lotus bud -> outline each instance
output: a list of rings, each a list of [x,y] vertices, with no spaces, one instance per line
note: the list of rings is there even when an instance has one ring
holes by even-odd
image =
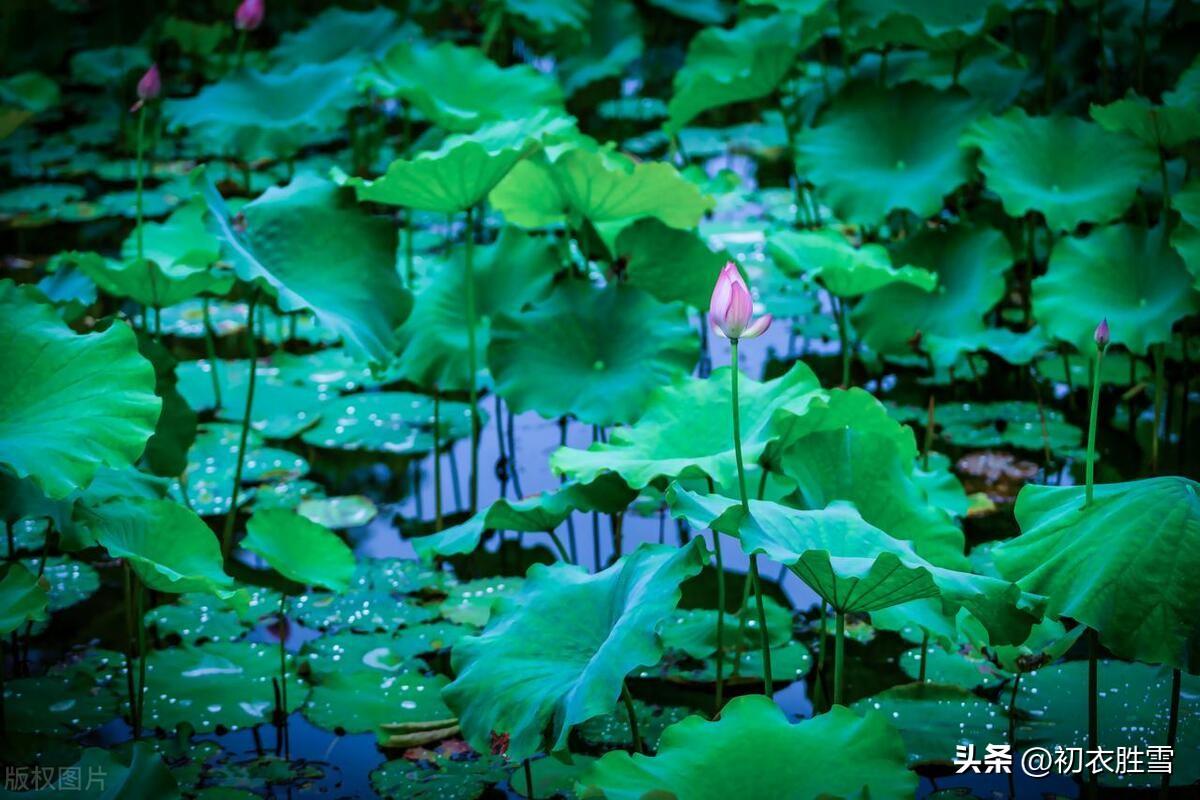
[[[755,338],[765,332],[772,322],[772,315],[766,314],[757,319],[753,319],[753,302],[748,288],[734,262],[728,262],[722,270],[718,278],[711,298],[709,315],[710,325],[716,334],[732,340]]]
[[[136,90],[138,98],[143,102],[157,98],[161,92],[162,87],[160,74],[156,63],[150,66],[150,67],[139,80],[137,84]]]
[[[1097,346],[1101,350],[1105,350],[1110,341],[1110,328],[1105,317],[1096,328],[1094,334],[1094,340]]]
[[[263,22],[265,15],[265,0],[243,0],[236,10],[234,21],[235,28],[240,31],[252,31],[257,29]]]

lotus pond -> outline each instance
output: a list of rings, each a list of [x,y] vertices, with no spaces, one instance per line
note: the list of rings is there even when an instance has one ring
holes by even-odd
[[[202,798],[744,798],[1187,798],[1200,787],[1200,385],[1200,10],[1191,0],[744,0],[427,0],[339,5],[289,0],[152,4],[9,0],[0,85],[0,555],[0,747],[5,797]]]

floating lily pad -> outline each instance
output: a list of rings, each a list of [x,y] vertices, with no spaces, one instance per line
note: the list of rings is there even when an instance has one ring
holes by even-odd
[[[433,450],[433,397],[405,392],[376,392],[333,398],[322,404],[320,422],[302,434],[302,439],[310,445],[343,450],[359,450],[407,455],[424,453]],[[469,435],[470,418],[469,405],[459,402],[442,401],[439,410],[442,444]]]
[[[240,426],[224,424],[209,424],[201,429],[188,455],[188,467],[185,475],[189,504],[197,513],[204,515],[223,514],[229,507],[240,438]],[[248,437],[242,476],[243,482],[277,481],[297,478],[309,473],[308,461],[291,451],[263,446],[260,436],[252,431]]]
[[[486,625],[498,605],[501,598],[511,598],[519,591],[523,583],[521,578],[499,578],[484,578],[453,586],[439,608],[441,615],[454,623],[479,627]]]
[[[999,195],[1009,216],[1020,217],[1031,211],[1042,212],[1051,230],[1072,230],[1082,222],[1105,223],[1119,217],[1131,203],[1142,179],[1157,166],[1153,151],[1131,137],[1110,133],[1095,123],[1066,116],[1031,117],[1021,108],[1013,108],[1001,116],[982,119],[963,138],[963,144],[981,150],[979,165],[991,190]],[[1072,142],[1069,148],[1062,147],[1062,142]]]
[[[857,702],[850,708],[860,712],[875,711],[882,715],[902,736],[908,753],[907,760],[910,766],[933,763],[948,764],[952,761],[958,744],[973,744],[981,755],[986,751],[986,744],[1002,741],[1007,734],[1008,718],[1001,707],[957,686],[927,683],[899,686]]]
[[[205,642],[229,642],[239,639],[251,629],[237,613],[227,608],[209,594],[186,594],[180,596],[176,603],[160,605],[146,612],[145,621],[148,626],[153,625],[159,637],[164,639],[176,635],[186,645],[201,644]]]
[[[793,725],[771,699],[752,695],[731,699],[715,723],[694,715],[664,731],[657,756],[650,757],[618,751],[604,755],[580,781],[586,793],[597,793],[611,800],[635,800],[657,793],[684,794],[690,799],[705,800],[735,796],[764,797],[869,796],[873,798],[911,798],[918,778],[905,767],[904,744],[882,715],[870,714],[864,719],[844,707]],[[715,757],[726,766],[719,771],[706,768]]]
[[[87,485],[101,466],[126,467],[140,456],[159,416],[161,401],[154,393],[154,367],[139,354],[132,329],[118,322],[101,334],[77,335],[64,324],[51,306],[38,302],[35,296],[6,280],[0,286],[0,366],[11,378],[0,402],[0,461],[21,477],[31,477],[51,499],[59,499]]]
[[[829,228],[818,231],[783,231],[772,235],[768,241],[767,252],[778,264],[792,275],[804,274],[813,279],[817,279],[833,294],[846,298],[855,297],[894,283],[910,284],[926,291],[932,291],[937,283],[937,275],[919,266],[906,265],[898,269],[894,267],[887,249],[878,244],[867,244],[857,248],[850,244],[842,234]]]
[[[717,611],[704,609],[677,610],[665,623],[661,631],[664,647],[680,650],[695,659],[704,659],[717,653]],[[724,649],[746,651],[760,647],[761,638],[757,615],[746,612],[744,625],[735,614],[726,613],[724,621]],[[768,595],[763,598],[771,647],[781,645],[792,638],[792,613]],[[739,629],[744,631],[743,640],[738,647],[736,633]]]
[[[381,726],[392,723],[450,720],[453,716],[442,700],[439,692],[448,681],[443,676],[429,676],[413,672],[383,673],[373,670],[350,671],[325,674],[313,688],[304,709],[305,716],[316,725],[331,730],[344,730],[348,733],[376,733],[380,742],[386,741],[389,735]]]
[[[99,574],[90,564],[63,556],[52,556],[47,561],[39,581],[45,586],[48,593],[48,610],[53,613],[85,601],[100,588]],[[27,568],[35,575],[39,573],[40,557],[22,560]]]
[[[493,321],[487,359],[497,393],[518,413],[532,410],[549,419],[570,415],[586,424],[605,426],[635,420],[640,413],[645,395],[658,386],[676,382],[691,371],[699,355],[694,331],[681,306],[665,306],[642,290],[619,284],[599,290],[580,280],[561,284],[547,299],[518,315],[501,315]],[[554,381],[543,380],[548,373],[558,376]]]
[[[931,683],[952,685],[968,690],[977,688],[992,689],[1012,677],[1001,671],[985,658],[976,652],[949,651],[932,643],[927,651],[926,678]],[[922,649],[915,648],[902,653],[899,662],[903,671],[915,680],[920,676]]]
[[[610,748],[632,747],[632,740],[626,708],[621,705],[608,714],[590,719],[580,725],[577,730],[582,739],[592,745]],[[633,704],[643,742],[651,751],[656,750],[663,731],[670,726],[682,720],[691,713],[690,709],[680,706],[655,706],[635,698]],[[537,786],[537,779],[535,774],[535,789]]]
[[[548,744],[552,750],[562,749],[572,726],[608,711],[615,705],[625,676],[637,666],[656,663],[662,651],[655,631],[678,602],[680,582],[698,573],[709,556],[701,539],[694,539],[685,549],[644,545],[595,576],[571,565],[533,566],[519,595],[495,616],[481,635],[462,639],[452,649],[452,661],[457,677],[443,692],[444,700],[459,717],[465,739],[478,749],[488,749],[493,731],[509,734],[508,756],[513,759],[525,758],[542,747],[544,728],[552,726]],[[530,665],[541,665],[531,675]]]
[[[306,643],[302,655],[312,673],[320,680],[339,673],[348,674],[363,671],[374,672],[376,676],[401,672],[413,672],[424,666],[419,660],[402,652],[394,639],[371,634],[362,634],[347,630],[332,634],[328,634]]]
[[[506,774],[503,760],[497,756],[473,754],[454,758],[439,755],[432,759],[423,759],[421,764],[403,758],[389,761],[370,774],[372,788],[387,800],[475,800],[490,785],[501,781]]]
[[[800,173],[816,185],[816,195],[844,221],[876,225],[893,209],[906,209],[921,217],[931,216],[942,209],[943,198],[970,177],[970,159],[956,144],[976,114],[975,104],[958,90],[941,92],[921,84],[907,83],[885,88],[866,83],[852,85],[843,90],[812,127],[801,131],[796,138],[796,166]]]
[[[352,591],[340,594],[305,594],[294,601],[289,607],[298,620],[308,627],[321,630],[343,626],[352,630],[371,632],[376,631],[390,631],[400,626],[413,625],[437,617],[437,610],[417,604],[412,598],[397,599],[386,593]]]
[[[266,438],[283,439],[291,438],[317,423],[322,413],[321,395],[315,387],[303,387],[283,382],[272,369],[264,365],[259,368],[256,375],[251,420],[252,429]],[[220,387],[221,404],[216,416],[223,421],[240,423],[244,414],[249,386],[249,361],[198,360],[184,362],[177,368],[179,390],[194,411],[203,411],[216,408],[216,397],[213,390],[212,371],[216,370]]]
[[[360,527],[369,523],[378,513],[376,506],[369,498],[360,495],[333,497],[315,497],[303,499],[295,509],[300,515],[314,522],[333,529],[342,529]]]
[[[92,730],[101,726],[117,717],[117,694],[98,686],[84,674],[48,675],[38,677],[5,680],[5,716],[9,733],[68,736]]]

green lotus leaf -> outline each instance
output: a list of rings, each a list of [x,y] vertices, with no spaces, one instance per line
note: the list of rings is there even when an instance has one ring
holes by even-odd
[[[560,488],[512,501],[502,498],[462,523],[431,535],[412,539],[413,548],[422,559],[429,560],[435,555],[447,556],[474,552],[485,531],[492,530],[538,533],[553,531],[575,511],[596,511],[607,514],[623,512],[637,495],[616,474],[605,473],[586,483],[568,482]]]
[[[234,581],[224,571],[219,543],[214,533],[194,512],[174,501],[129,497],[77,512],[77,519],[113,558],[124,558],[149,589],[176,594],[200,591],[229,596],[233,593]],[[163,531],[170,531],[170,536],[161,535]]]
[[[269,723],[275,706],[272,679],[279,680],[281,666],[277,646],[250,642],[232,642],[187,646],[151,651],[147,657],[147,684],[156,688],[145,695],[146,724],[169,731],[186,722],[198,733],[212,733],[219,725],[231,731]],[[292,656],[287,656],[287,680],[289,687],[287,709],[290,713],[302,707],[305,693],[295,674]]]
[[[251,428],[261,436],[274,439],[289,439],[318,423],[323,411],[320,390],[316,387],[302,387],[283,382],[273,367],[260,365],[256,373],[254,401],[251,411]],[[221,421],[240,423],[244,414],[249,386],[249,360],[212,362],[200,360],[184,362],[177,367],[178,387],[188,405],[197,412],[208,411],[216,408],[211,371],[216,370],[220,387],[222,405],[214,415]]]
[[[211,57],[219,47],[229,39],[232,33],[228,26],[222,22],[200,23],[174,16],[170,16],[162,24],[161,35],[164,40],[175,42],[186,56]]]
[[[65,737],[93,730],[117,717],[117,698],[115,694],[91,676],[73,670],[65,673],[6,681],[5,690],[6,722],[10,737],[15,733],[22,735],[37,734]]]
[[[90,49],[75,53],[70,59],[70,70],[73,80],[90,86],[109,87],[116,85],[132,72],[136,71],[140,72],[150,67],[151,58],[145,47],[138,46],[115,46],[106,48]]]
[[[569,217],[576,221],[584,219],[607,228],[602,234],[615,241],[620,230],[637,219],[652,217],[673,228],[692,229],[714,204],[695,184],[683,177],[673,165],[663,162],[635,162],[628,157],[614,152],[580,146],[569,149],[546,163],[529,163],[498,184],[489,199],[493,206],[515,224],[525,227],[543,226]]]
[[[1192,289],[1192,278],[1180,258],[1167,241],[1162,227],[1146,229],[1127,224],[1094,229],[1086,237],[1064,237],[1056,242],[1046,274],[1033,281],[1033,303],[1038,320],[1049,335],[1075,345],[1082,354],[1095,352],[1093,336],[1097,320],[1108,318],[1113,343],[1123,345],[1135,354],[1145,355],[1153,344],[1169,342],[1174,322],[1200,310],[1200,296]]]
[[[83,199],[87,192],[80,186],[74,184],[42,183],[11,190],[0,193],[0,213],[11,215],[41,211],[49,211],[57,207]]]
[[[504,762],[500,756],[472,754],[468,757],[433,754],[426,750],[421,761],[415,762],[402,757],[388,761],[370,773],[371,787],[386,800],[474,800],[483,794],[488,786],[502,781],[507,774]]]
[[[685,796],[692,800],[712,800],[731,797],[836,797],[881,800],[913,797],[918,777],[906,768],[904,744],[882,715],[870,713],[864,718],[841,706],[822,715],[793,725],[771,699],[756,694],[731,699],[715,723],[694,715],[665,730],[655,757],[616,751],[604,755],[580,781],[584,797],[602,797],[611,800],[637,800],[652,796]],[[726,766],[718,771],[707,766],[718,761]]]
[[[1173,206],[1179,211],[1182,218],[1173,231],[1171,238],[1171,244],[1182,258],[1193,278],[1195,288],[1200,289],[1200,182],[1191,181],[1173,198]]]
[[[715,655],[718,649],[717,626],[717,611],[713,609],[689,609],[676,611],[665,624],[661,632],[664,647],[684,652],[691,658],[700,660]],[[760,646],[761,640],[757,616],[747,610],[744,625],[736,614],[724,613],[724,647],[730,657],[735,652],[751,651]],[[769,596],[763,597],[771,648],[775,648],[791,640],[793,623],[793,613]],[[738,644],[735,631],[743,631],[742,641]]]
[[[40,583],[36,575],[21,563],[14,563],[9,566],[0,582],[0,635],[7,635],[28,622],[42,621],[47,619],[48,592],[45,586]]]
[[[60,499],[88,484],[101,466],[127,467],[142,453],[160,415],[161,401],[154,393],[155,379],[153,366],[138,354],[135,334],[128,325],[118,322],[100,334],[76,335],[49,306],[38,302],[34,294],[7,281],[0,281],[0,368],[10,377],[0,401],[0,463],[20,477],[30,477],[52,499]]]
[[[466,278],[465,267],[460,258],[440,266],[429,282],[418,292],[412,314],[399,333],[404,353],[398,368],[399,375],[421,386],[447,391],[467,389],[469,382],[466,365],[468,323],[462,300]],[[549,289],[559,263],[555,250],[547,241],[527,235],[514,228],[504,228],[495,244],[478,248],[473,268],[478,325],[476,336],[478,352],[486,354],[490,335],[490,321],[497,313],[518,309],[535,300]]]
[[[658,389],[647,398],[645,411],[635,425],[613,429],[608,442],[597,442],[587,449],[561,448],[550,457],[552,470],[588,484],[603,472],[617,472],[631,488],[641,490],[658,478],[711,478],[720,486],[734,486],[737,476],[732,429],[729,369],[720,367],[707,379],[690,378],[676,385]],[[776,435],[770,423],[775,411],[790,402],[821,389],[817,378],[806,365],[798,361],[786,374],[765,383],[741,378],[739,396],[743,453],[747,464],[755,464]]]
[[[586,424],[605,426],[631,421],[640,414],[645,395],[659,386],[672,384],[690,373],[699,356],[696,334],[681,305],[665,305],[639,289],[619,283],[601,289],[581,280],[561,283],[546,299],[518,314],[501,314],[492,321],[487,359],[496,391],[515,412],[535,411],[548,420],[570,415]],[[555,381],[545,381],[547,375],[557,376]]]
[[[483,578],[456,585],[450,588],[446,598],[439,607],[439,613],[446,619],[459,625],[469,625],[479,628],[485,626],[491,617],[501,598],[510,598],[518,592],[523,584],[523,580],[519,578],[497,577],[498,578]]]
[[[950,651],[931,644],[926,653],[926,679],[933,684],[947,684],[968,690],[977,688],[990,689],[1000,685],[1012,676],[999,670],[989,661],[976,651]],[[922,648],[914,648],[904,652],[899,659],[899,663],[904,672],[915,681],[920,679]],[[940,754],[943,759],[946,754]]]
[[[807,128],[796,135],[796,164],[798,172],[816,185],[816,196],[844,221],[876,225],[893,209],[906,209],[922,217],[931,216],[942,209],[943,198],[970,177],[970,157],[956,147],[959,138],[976,115],[975,103],[959,90],[940,92],[922,84],[908,83],[886,88],[858,82],[842,90],[811,128]]]
[[[338,7],[330,7],[313,17],[303,29],[282,34],[279,43],[271,52],[271,60],[282,67],[296,67],[307,64],[327,64],[332,62],[361,61],[383,54],[403,36],[412,34],[412,30],[400,25],[396,12],[382,6],[361,12]]]
[[[995,403],[953,403],[937,406],[935,417],[939,437],[954,446],[969,449],[1012,447],[1033,452],[1040,452],[1048,445],[1053,452],[1078,452],[1083,443],[1083,432],[1076,426],[1066,421],[1061,411],[1053,408],[1039,408],[1036,403],[1025,401],[1006,401]],[[928,411],[914,409],[914,414],[905,420],[925,423]]]
[[[1097,667],[1098,744],[1110,751],[1135,736],[1141,746],[1166,743],[1172,677],[1168,671],[1146,665],[1112,660],[1099,660]],[[1043,740],[1066,747],[1087,748],[1088,703],[1088,665],[1086,661],[1072,661],[1031,671],[1023,677],[1017,705],[1032,716],[1032,721],[1018,729],[1018,736],[1025,738],[1031,734]],[[1172,761],[1172,786],[1191,785],[1200,779],[1200,677],[1184,673],[1181,680],[1179,726]],[[1161,785],[1162,774],[1149,773],[1144,770],[1121,773],[1102,770],[1098,780],[1103,786],[1153,788]]]
[[[783,231],[772,234],[768,239],[767,252],[779,266],[792,275],[803,275],[820,281],[831,293],[844,298],[856,297],[894,283],[908,284],[928,292],[933,290],[937,282],[937,274],[916,266],[894,267],[887,249],[881,245],[871,244],[855,247],[839,232],[829,229],[816,231]]]
[[[121,298],[130,298],[143,306],[160,308],[178,304],[206,292],[218,294],[227,292],[233,285],[233,276],[200,267],[191,266],[185,263],[175,263],[165,267],[157,262],[148,260],[140,262],[135,259],[121,261],[104,258],[95,253],[66,253],[65,263],[75,266],[107,294]]]
[[[419,661],[399,654],[395,638],[363,634],[344,629],[336,633],[327,634],[304,644],[301,656],[307,661],[308,670],[318,682],[339,673],[347,674],[367,671],[377,677],[400,672],[414,672],[423,664]]]
[[[473,132],[486,123],[533,116],[546,109],[561,109],[563,100],[561,89],[554,80],[523,64],[505,68],[500,67],[476,47],[459,47],[447,41],[435,46],[405,43],[398,44],[359,76],[359,85],[382,96],[400,98],[409,102],[433,123],[453,132]]]
[[[26,71],[0,79],[0,106],[10,106],[36,113],[45,111],[58,105],[61,99],[61,94],[58,86],[53,80],[42,73],[34,71]]]
[[[1031,117],[1018,107],[1002,115],[979,120],[962,138],[962,145],[980,149],[979,166],[990,190],[999,195],[1008,214],[1018,218],[1034,210],[1042,213],[1052,231],[1072,230],[1082,222],[1104,223],[1119,217],[1130,205],[1143,178],[1158,166],[1153,150],[1134,138],[1110,132],[1095,123],[1067,116]],[[1063,148],[1062,142],[1071,142],[1071,147]]]
[[[610,78],[618,78],[625,74],[628,67],[640,57],[644,49],[640,16],[632,3],[619,0],[593,4],[585,33],[585,42],[580,46],[572,46],[556,67],[565,92],[569,96],[594,83]]]
[[[620,705],[608,714],[590,719],[578,726],[577,730],[581,738],[590,745],[608,748],[632,747],[633,743],[629,723],[628,714],[624,706]],[[689,715],[690,709],[680,706],[654,706],[634,697],[633,703],[643,743],[651,751],[657,750],[663,731]],[[535,771],[535,789],[539,782]]]
[[[411,296],[402,284],[395,267],[397,232],[388,221],[371,216],[355,205],[347,193],[330,182],[310,175],[301,175],[284,187],[271,189],[242,208],[235,220],[215,187],[201,171],[193,176],[193,185],[204,195],[209,211],[207,222],[240,279],[265,287],[274,294],[282,311],[312,310],[321,324],[339,334],[350,351],[380,363],[390,360],[396,348],[395,330],[403,323],[411,307]]]
[[[984,317],[1003,296],[1005,289],[1004,274],[1014,260],[1011,246],[1005,237],[995,229],[963,225],[945,230],[927,230],[905,241],[893,251],[893,262],[918,266],[936,274],[938,285],[934,291],[927,292],[911,285],[893,284],[867,295],[855,308],[852,317],[855,330],[859,331],[868,347],[877,352],[898,355],[912,353],[914,337],[920,334],[920,347],[929,353],[936,366],[947,369],[964,353],[974,350],[986,329]]]
[[[817,31],[806,29],[807,36],[801,39],[800,20],[790,15],[775,15],[745,21],[730,29],[712,27],[704,29],[691,40],[683,66],[674,76],[674,92],[669,104],[669,117],[665,127],[668,135],[673,135],[706,110],[735,103],[762,98],[772,93],[791,67],[797,53],[816,40]]]
[[[144,466],[152,473],[166,477],[176,477],[186,470],[188,451],[195,439],[197,428],[197,417],[176,388],[175,359],[163,344],[143,331],[138,338],[139,352],[154,365],[156,377],[156,393],[162,400],[162,408],[154,434],[147,443],[144,455]]]
[[[551,729],[547,741],[550,751],[563,749],[572,726],[610,711],[618,700],[626,674],[640,666],[654,665],[662,655],[662,647],[656,631],[678,603],[682,581],[697,574],[709,557],[702,539],[693,539],[684,549],[645,544],[596,575],[570,565],[533,565],[519,594],[501,608],[481,635],[463,638],[452,648],[452,664],[458,677],[443,690],[443,698],[459,718],[464,737],[479,751],[488,751],[493,731],[509,735],[508,757],[517,761],[542,748],[544,730]]]
[[[197,269],[208,268],[220,258],[220,243],[208,230],[204,221],[206,209],[204,202],[197,197],[173,210],[167,221],[161,223],[142,222],[143,251],[145,259],[153,262],[162,270],[168,271],[180,265]],[[137,259],[137,231],[136,227],[122,245],[122,258],[128,261]],[[213,289],[218,293],[223,293],[226,289]],[[174,305],[163,301],[160,305]]]
[[[45,568],[40,568],[41,558],[24,558],[23,563],[30,572],[41,575],[39,582],[44,585],[49,595],[47,609],[53,613],[80,603],[95,594],[100,585],[99,573],[90,564],[63,556],[52,556],[46,560]]]
[[[927,497],[930,504],[945,511],[955,518],[961,518],[967,515],[971,505],[962,483],[952,470],[949,457],[932,450],[928,455],[928,470],[924,469],[922,462],[915,465],[913,471],[913,478]]]
[[[615,255],[624,262],[624,273],[629,283],[648,292],[664,303],[681,301],[694,308],[706,309],[716,280],[727,259],[726,254],[713,252],[699,235],[689,231],[672,228],[653,217],[642,219],[624,228],[616,239]]]
[[[1178,476],[1095,486],[1094,503],[1084,508],[1085,488],[1027,485],[1018,496],[1015,513],[1023,534],[992,549],[996,570],[1028,590],[1047,596],[1047,613],[1054,617],[1069,617],[1097,631],[1102,643],[1120,657],[1156,664],[1161,663],[1192,672],[1200,670],[1200,625],[1193,612],[1200,600],[1200,484]]]
[[[500,0],[499,5],[505,17],[516,22],[519,30],[531,30],[536,38],[548,38],[556,34],[567,35],[570,30],[579,31],[584,27],[592,12],[592,0]]]
[[[224,514],[229,508],[240,440],[240,425],[218,424],[202,426],[188,454],[188,463],[185,478],[188,502],[192,509],[203,515]],[[310,466],[304,458],[287,450],[265,447],[260,436],[251,430],[248,436],[242,475],[243,482],[280,481],[296,479],[308,473]],[[249,499],[248,494],[242,494],[242,499]]]
[[[850,0],[841,11],[843,23],[849,31],[848,38],[854,50],[878,48],[887,45],[907,45],[933,51],[953,51],[962,49],[1004,21],[1010,10],[1021,5],[1020,0],[988,0],[976,3],[946,3],[939,0],[905,0],[899,3],[886,0]]]
[[[349,496],[304,498],[296,507],[297,513],[313,522],[332,529],[344,529],[364,526],[377,516],[378,511],[374,502],[362,495],[349,495]]]
[[[1192,139],[1200,137],[1200,110],[1193,107],[1176,107],[1155,104],[1131,90],[1125,97],[1106,105],[1092,104],[1089,109],[1091,117],[1107,131],[1130,134],[1142,142],[1155,148],[1175,149]]]
[[[360,65],[355,59],[325,63],[306,63],[285,71],[260,72],[253,69],[238,70],[217,82],[205,86],[192,98],[165,100],[163,110],[172,131],[186,130],[188,139],[198,147],[212,154],[233,153],[246,160],[262,158],[291,158],[304,146],[332,138],[357,100],[352,79]]]
[[[649,0],[649,4],[677,16],[697,23],[709,25],[718,25],[724,23],[729,16],[730,10],[724,0]]]
[[[207,642],[230,642],[240,639],[250,630],[250,626],[239,617],[238,613],[215,602],[210,594],[188,594],[179,596],[178,603],[160,605],[147,611],[145,617],[145,624],[154,628],[156,634],[162,641],[175,636],[186,645],[198,645]]]
[[[321,407],[321,419],[316,425],[303,433],[301,438],[308,444],[329,448],[403,454],[423,453],[433,450],[433,397],[405,392],[372,392],[329,399]],[[442,443],[470,435],[470,411],[467,403],[442,401],[439,410]]]
[[[950,764],[955,756],[957,744],[973,744],[980,757],[987,752],[986,746],[1003,739],[1008,721],[1001,707],[961,687],[931,683],[913,683],[895,687],[854,703],[851,710],[866,713],[874,712],[884,716],[903,739],[909,765],[930,764]]]
[[[304,594],[288,607],[299,621],[307,627],[323,630],[337,627],[349,632],[383,633],[403,626],[432,627],[418,624],[436,618],[436,609],[419,605],[412,599],[398,600],[385,592],[372,590],[366,591],[353,589],[339,594],[316,593]],[[408,650],[402,651],[403,657],[411,657],[427,651],[440,649],[441,645],[427,647],[428,641],[410,642]],[[426,631],[426,640],[438,640],[433,631]],[[445,633],[439,629],[436,634]]]
[[[787,566],[834,609],[849,613],[866,613],[926,597],[940,596],[944,612],[954,614],[962,607],[975,616],[997,644],[1015,644],[1026,640],[1031,626],[1041,617],[1042,598],[1024,593],[1019,587],[1005,580],[937,566],[918,555],[909,542],[893,538],[867,522],[848,504],[835,504],[821,510],[801,511],[769,501],[750,501],[750,516],[746,518],[738,501],[716,495],[697,495],[676,485],[667,491],[673,515],[682,516],[699,529],[706,527],[738,537],[746,553],[763,553],[770,559]]]
[[[331,530],[296,513],[283,509],[257,511],[247,523],[247,533],[239,545],[265,559],[268,565],[288,579],[305,585],[318,586],[337,592],[348,589],[355,564],[354,554],[346,544]]]
[[[393,723],[445,721],[444,728],[452,724],[453,716],[439,695],[448,680],[440,675],[432,677],[415,672],[386,673],[375,670],[358,670],[353,672],[338,671],[323,675],[312,691],[304,708],[305,717],[314,724],[330,730],[343,730],[349,733],[375,733],[380,743],[385,742],[391,734],[380,727]]]
[[[965,568],[963,534],[948,514],[931,504],[916,475],[916,445],[912,430],[890,419],[884,406],[870,394],[857,388],[847,391],[831,390],[825,403],[808,402],[803,398],[777,412],[776,423],[779,471],[795,482],[797,494],[804,508],[821,509],[836,501],[850,501],[867,522],[897,539],[909,541],[916,552],[938,565]]]
[[[716,678],[716,658],[708,657],[698,663],[689,657],[680,660],[669,653],[655,668],[641,671],[635,675],[640,678],[663,679],[674,683],[714,685]],[[724,678],[726,685],[761,686],[764,678],[763,660],[758,638],[746,637],[750,647],[742,649],[740,659],[735,659],[736,651],[732,633],[726,628],[726,640],[730,645],[724,659]],[[778,685],[803,680],[813,667],[814,659],[806,647],[798,641],[792,640],[770,648],[773,679]],[[753,609],[747,611],[747,623],[754,617]]]

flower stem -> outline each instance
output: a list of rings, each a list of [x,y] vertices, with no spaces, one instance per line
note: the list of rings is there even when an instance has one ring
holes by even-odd
[[[440,441],[440,390],[434,386],[433,395],[433,463],[434,485],[435,515],[435,531],[440,532],[443,528],[443,508]]]
[[[1009,723],[1008,738],[1008,742],[1012,751],[1016,752],[1016,704],[1022,673],[1017,672],[1015,676],[1010,696],[1010,701],[1008,711]]]
[[[280,697],[281,719],[286,721],[288,710],[286,668],[286,650],[287,628],[286,605],[287,594],[281,592],[278,616],[280,675]],[[290,737],[284,732],[285,755],[290,758]]]
[[[1181,669],[1174,669],[1172,673],[1172,683],[1167,738],[1167,747],[1173,752],[1176,743],[1179,718],[1179,711],[1181,696]],[[1160,795],[1161,800],[1166,800],[1169,793],[1171,774],[1169,770],[1163,774]]]
[[[210,365],[210,374],[214,397],[214,410],[219,412],[222,405],[221,392],[215,341],[215,336],[211,321],[209,302],[209,298],[205,295],[202,299],[203,319],[205,334],[205,342],[206,356]]]
[[[929,648],[929,632],[925,631],[922,639],[918,681],[923,684],[926,682],[927,670],[927,663]]]
[[[717,580],[717,608],[716,631],[717,639],[716,662],[715,704],[714,713],[719,714],[723,705],[724,663],[725,652],[724,621],[726,606],[726,585],[720,534],[713,529],[713,544],[716,558]],[[715,493],[714,481],[709,476],[708,481],[709,494]]]
[[[257,370],[257,346],[254,322],[256,305],[258,300],[258,291],[256,288],[250,299],[247,316],[247,333],[249,365],[249,379],[233,483],[230,498],[230,506],[226,516],[222,537],[222,553],[227,559],[231,551],[234,525],[238,511],[238,501],[252,412]]]
[[[627,685],[623,680],[622,687],[622,698],[628,717],[631,736],[635,753],[644,753],[642,738],[639,731],[637,718],[632,698]]]
[[[731,339],[731,393],[733,436],[741,502],[745,516],[748,520],[751,513],[747,494],[745,472],[740,433],[740,409],[738,385],[739,376],[738,339]],[[751,554],[749,560],[750,573],[755,583],[756,600],[763,657],[764,688],[768,696],[773,695],[773,685],[769,639],[762,593],[762,582],[759,576],[757,562],[757,555]]]
[[[471,467],[469,493],[469,510],[474,515],[478,502],[478,458],[480,426],[477,391],[476,312],[476,306],[473,261],[473,244],[474,238],[473,209],[466,209],[465,249],[465,302],[467,322],[468,387],[471,419]]]
[[[826,677],[824,672],[826,656],[826,650],[828,639],[827,623],[828,611],[828,602],[823,599],[820,608],[820,623],[818,645],[818,654],[815,674],[814,701],[814,710],[818,711],[825,707],[826,699],[825,681]]]
[[[562,561],[569,564],[573,564],[573,561],[569,555],[561,539],[558,535],[555,529],[552,528],[547,530],[547,532],[551,539]]]
[[[137,260],[139,264],[144,266],[148,274],[151,293],[151,305],[154,309],[155,319],[155,337],[161,336],[161,319],[154,268],[144,260],[144,233],[143,229],[144,217],[143,192],[144,174],[144,133],[146,109],[144,103],[137,111],[138,118],[136,140],[136,180],[135,199],[136,227],[135,231]]]
[[[144,714],[147,666],[147,657],[145,637],[145,615],[144,602],[146,591],[144,584],[133,574],[134,589],[136,593],[137,619],[137,638],[139,669],[138,692],[137,702],[138,710],[137,717],[140,727],[144,725]]]
[[[835,610],[836,616],[834,677],[834,694],[833,701],[834,705],[841,705],[843,701],[845,654],[844,656],[845,628],[845,611]]]
[[[1085,470],[1085,508],[1093,502],[1094,485],[1095,447],[1100,387],[1100,371],[1104,352],[1103,348],[1097,348],[1093,373],[1089,421],[1087,452],[1087,458]]]
[[[523,766],[526,783],[526,796],[532,800],[534,797],[533,779],[532,777],[531,762],[529,758],[523,759]]]
[[[1088,642],[1088,687],[1089,691],[1088,702],[1088,752],[1095,752],[1098,744],[1098,636],[1095,630],[1089,628],[1087,632]],[[1093,770],[1088,777],[1088,796],[1093,800],[1097,797],[1098,792],[1097,773]]]

